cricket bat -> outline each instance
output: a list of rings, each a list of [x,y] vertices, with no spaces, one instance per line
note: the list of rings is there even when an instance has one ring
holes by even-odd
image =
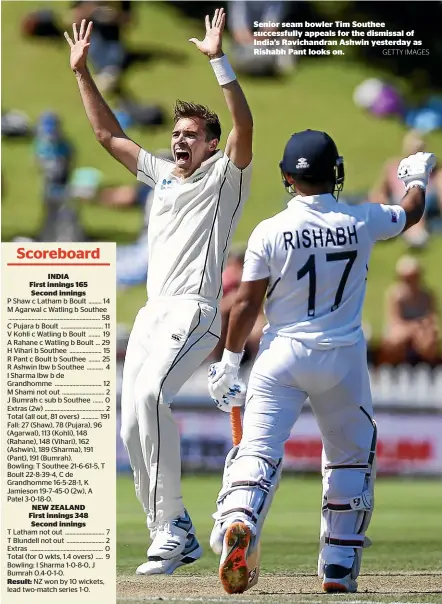
[[[248,574],[248,583],[246,591],[258,583],[260,564],[260,559],[261,549],[259,541],[252,554],[247,558]],[[241,407],[233,407],[230,414],[231,419],[232,437],[233,445],[236,446],[240,443],[242,436]]]

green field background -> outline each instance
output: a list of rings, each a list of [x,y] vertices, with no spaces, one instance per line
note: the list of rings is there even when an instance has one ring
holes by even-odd
[[[405,126],[395,119],[378,119],[355,107],[351,97],[354,89],[364,78],[381,75],[368,67],[344,58],[324,58],[310,59],[301,57],[297,71],[286,79],[270,81],[242,78],[241,82],[249,100],[255,120],[254,173],[251,195],[235,236],[235,242],[245,242],[257,222],[281,210],[286,198],[281,182],[278,165],[285,143],[292,132],[308,128],[326,130],[335,138],[346,165],[346,193],[358,193],[368,190],[374,182],[385,159],[400,152]],[[24,39],[20,33],[20,20],[29,12],[48,5],[69,26],[69,2],[24,2],[2,1],[2,109],[23,109],[34,122],[43,111],[53,109],[62,116],[67,134],[77,148],[77,166],[93,166],[104,172],[106,184],[133,183],[133,176],[102,150],[95,141],[81,104],[74,77],[70,71],[68,46],[63,39],[58,43]],[[230,122],[220,89],[206,60],[188,40],[192,36],[202,36],[202,23],[184,18],[177,8],[162,2],[136,2],[136,21],[129,34],[130,45],[145,45],[157,51],[169,50],[179,53],[180,61],[164,58],[134,67],[127,75],[126,84],[139,100],[160,103],[170,115],[176,98],[205,103],[218,112],[224,127],[224,142]],[[41,181],[36,168],[30,143],[17,141],[3,141],[2,150],[2,238],[7,241],[17,236],[36,236],[40,227],[44,209],[41,203]],[[406,251],[405,243],[397,241],[377,245],[371,261],[364,318],[373,328],[376,337],[382,332],[384,294],[393,277],[396,260]],[[97,240],[113,240],[122,243],[134,240],[142,226],[142,211],[138,208],[116,210],[85,203],[80,211],[88,237]],[[439,263],[442,256],[442,238],[434,237],[420,256],[425,267],[427,282],[442,296],[442,282]],[[139,286],[118,294],[118,320],[129,325],[146,298],[145,287]],[[169,146],[171,127],[169,123],[153,132],[131,128],[127,134],[150,150]],[[442,134],[438,132],[428,136],[429,148],[442,157]],[[229,50],[230,40],[226,35],[225,50]],[[397,82],[403,89],[407,82]]]
[[[364,551],[363,571],[442,571],[442,562],[440,509],[442,498],[442,485],[440,480],[405,480],[380,477],[376,483],[375,498],[375,512],[367,535],[374,541],[372,546]],[[262,533],[262,572],[285,574],[296,572],[315,573],[317,564],[321,495],[321,480],[319,476],[308,476],[285,474],[276,495]],[[146,550],[150,542],[143,511],[135,497],[132,476],[120,474],[117,485],[117,568],[120,576],[132,575],[137,566],[145,560]],[[221,476],[200,475],[183,477],[183,498],[197,531],[197,535],[204,550],[204,555],[197,563],[179,569],[178,573],[201,574],[217,574],[218,560],[209,547],[209,537],[213,522],[211,515],[215,510],[215,501],[221,485]]]

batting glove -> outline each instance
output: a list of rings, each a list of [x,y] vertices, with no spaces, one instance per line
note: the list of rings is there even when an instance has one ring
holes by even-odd
[[[225,350],[221,361],[210,365],[208,373],[208,387],[210,395],[219,409],[229,414],[233,407],[242,406],[245,401],[246,387],[244,383],[238,376],[242,353],[235,353]]]
[[[425,190],[428,183],[429,174],[434,167],[436,162],[435,154],[423,152],[418,152],[418,153],[411,155],[406,158],[402,159],[398,167],[397,174],[398,178],[404,182],[406,191],[408,191],[411,187],[418,186]]]

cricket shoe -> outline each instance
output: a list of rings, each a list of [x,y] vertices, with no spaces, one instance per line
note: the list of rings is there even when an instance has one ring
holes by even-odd
[[[148,562],[137,569],[137,573],[143,566],[144,570],[143,574],[157,574],[166,573],[168,568],[172,565],[172,561],[176,561],[183,553],[187,544],[187,539],[189,535],[195,535],[195,530],[189,515],[186,510],[184,516],[178,517],[170,521],[164,522],[159,524],[154,533],[154,538],[147,552]],[[152,566],[152,572],[144,572]],[[149,565],[150,562],[154,564]]]
[[[231,594],[236,593],[243,593],[248,588],[249,576],[247,561],[247,555],[252,537],[252,533],[249,527],[243,522],[238,521],[229,525],[224,535],[222,552],[221,554],[219,570],[219,577],[226,592]]]
[[[221,555],[223,548],[223,544],[224,532],[222,528],[222,523],[215,521],[215,523],[211,533],[209,543],[212,550],[216,555]]]
[[[136,574],[141,575],[166,574],[170,575],[178,568],[184,565],[190,564],[198,560],[202,555],[203,551],[195,535],[189,534],[186,541],[186,545],[182,553],[174,558],[165,560],[166,559],[152,559],[149,557],[148,561],[139,566],[136,571]]]
[[[239,522],[245,523],[251,531],[252,539],[252,547],[249,549],[253,549],[253,541],[255,538],[256,528],[252,523],[248,523],[244,518],[242,519],[235,515],[230,515],[221,522],[218,518],[218,512],[213,515],[215,522],[211,532],[209,543],[212,550],[216,555],[221,555],[223,550],[224,538],[226,527],[234,523]]]
[[[324,591],[328,593],[353,593],[357,592],[357,581],[351,577],[351,569],[339,565],[331,564],[326,564],[324,568],[323,584],[322,585]]]

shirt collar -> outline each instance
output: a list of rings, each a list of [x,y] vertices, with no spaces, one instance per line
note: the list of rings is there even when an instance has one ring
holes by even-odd
[[[208,168],[217,161],[222,158],[223,154],[224,153],[220,150],[219,149],[216,153],[203,162],[200,166],[189,178],[191,178],[203,172],[207,171]]]
[[[300,202],[307,205],[325,205],[331,202],[336,203],[336,198],[330,193],[323,194],[309,196],[305,196],[297,195],[290,200],[287,204],[289,208],[296,208]]]

